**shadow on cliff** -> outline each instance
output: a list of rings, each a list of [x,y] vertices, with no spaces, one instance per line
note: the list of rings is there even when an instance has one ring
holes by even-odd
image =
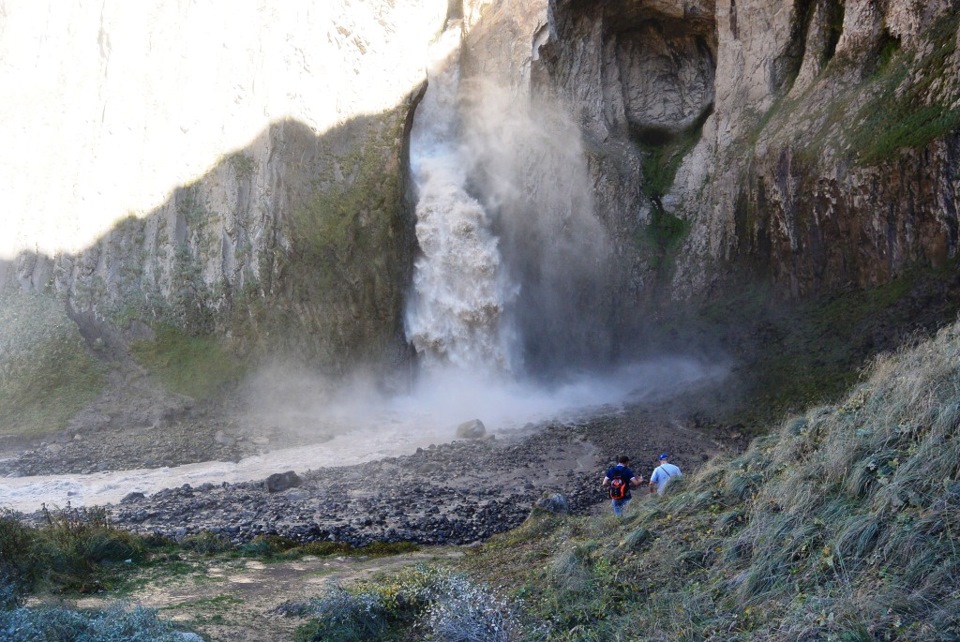
[[[13,261],[0,261],[0,286],[6,306],[19,308],[26,299],[56,301],[62,312],[35,319],[36,336],[7,336],[0,393],[10,392],[8,410],[20,401],[36,407],[60,399],[66,382],[50,376],[59,368],[55,335],[69,342],[78,329],[88,347],[87,353],[116,386],[127,386],[137,373],[134,361],[157,377],[168,391],[200,400],[216,398],[233,387],[247,369],[265,361],[295,363],[335,377],[362,368],[384,372],[383,380],[394,385],[405,377],[411,358],[403,332],[402,313],[416,246],[412,216],[405,200],[406,140],[415,93],[390,112],[356,117],[321,135],[292,119],[272,124],[244,148],[229,154],[197,181],[175,188],[166,202],[142,218],[125,217],[81,253],[50,256],[24,250]],[[84,393],[70,406],[75,413],[92,399]],[[71,412],[57,413],[60,425]]]
[[[319,136],[304,123],[289,120],[274,123],[243,149],[230,154],[196,181],[176,188],[166,202],[143,218],[128,217],[119,221],[95,243],[77,254],[49,256],[24,251],[13,261],[0,261],[0,283],[13,283],[25,292],[58,294],[86,339],[120,349],[150,334],[147,327],[166,323],[194,336],[224,336],[237,353],[285,354],[337,371],[346,359],[357,361],[392,350],[397,355],[403,354],[401,312],[403,294],[409,279],[415,245],[412,219],[403,200],[404,166],[402,158],[408,104],[378,115],[357,117]]]

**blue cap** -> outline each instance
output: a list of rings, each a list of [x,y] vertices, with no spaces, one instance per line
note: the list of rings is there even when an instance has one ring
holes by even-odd
[[[668,454],[666,453],[664,453],[659,456],[659,460],[663,460],[668,458]]]

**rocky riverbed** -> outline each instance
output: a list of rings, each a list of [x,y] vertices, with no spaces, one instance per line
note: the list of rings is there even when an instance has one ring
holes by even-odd
[[[131,492],[118,503],[107,506],[112,521],[127,529],[181,539],[206,532],[238,544],[262,535],[280,535],[300,541],[328,540],[360,545],[373,541],[462,544],[478,541],[520,524],[539,500],[562,496],[561,507],[575,513],[602,509],[606,496],[598,488],[603,469],[622,451],[632,456],[637,473],[648,477],[657,453],[669,449],[680,467],[691,472],[724,446],[710,435],[664,413],[634,408],[571,423],[554,423],[503,435],[490,434],[478,439],[464,439],[417,448],[404,455],[359,464],[293,471],[279,470],[269,479],[237,483],[186,484],[149,493]],[[195,409],[178,418],[175,430],[107,431],[102,426],[92,438],[73,438],[66,434],[30,445],[4,460],[5,475],[115,470],[143,465],[142,442],[130,435],[146,435],[166,445],[164,462],[240,457],[259,447],[253,439],[227,436],[219,422],[203,421],[204,411]]]

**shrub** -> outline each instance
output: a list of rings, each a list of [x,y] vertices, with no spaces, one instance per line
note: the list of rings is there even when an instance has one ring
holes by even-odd
[[[17,514],[8,512],[0,514],[0,577],[9,595],[19,595],[32,590],[42,583],[54,590],[74,590],[85,592],[102,589],[105,565],[121,562],[137,562],[143,559],[146,549],[144,541],[137,536],[109,525],[106,512],[100,508],[85,510],[68,508],[60,510],[43,509],[44,523],[37,527],[24,525]]]
[[[104,611],[76,611],[59,608],[17,608],[10,610],[0,610],[0,642],[181,642],[200,639],[195,635],[179,631],[171,624],[157,619],[155,611],[137,607],[130,610],[118,605]]]
[[[56,588],[89,592],[101,589],[101,572],[103,564],[142,560],[146,550],[143,540],[137,536],[109,525],[106,510],[99,507],[88,509],[73,509],[68,505],[66,509],[52,511],[43,506],[43,513],[46,523],[35,532],[33,546],[37,560],[42,564],[44,577]]]
[[[23,524],[15,513],[3,510],[0,514],[0,608],[11,605],[18,600],[20,594],[34,583],[41,569],[41,562],[37,559],[33,543],[33,531]]]
[[[426,616],[426,627],[432,634],[432,639],[453,642],[507,642],[520,639],[522,628],[512,607],[506,600],[496,597],[483,588],[474,584],[462,575],[448,575],[441,578],[431,589]]]
[[[386,639],[414,630],[426,636],[417,639],[457,642],[506,642],[520,639],[523,631],[512,605],[471,581],[466,576],[439,569],[419,566],[389,579],[383,579],[348,589],[335,584],[325,596],[312,600],[304,605],[284,605],[283,611],[307,615],[314,618],[297,631],[298,642],[346,642]]]
[[[204,531],[195,535],[190,535],[184,538],[180,544],[183,548],[205,555],[213,555],[230,551],[233,549],[233,545],[228,537],[208,531]]]
[[[339,586],[334,586],[327,595],[312,602],[309,611],[314,619],[299,629],[296,640],[304,642],[359,642],[381,638],[392,624],[382,596],[374,592],[351,592]]]

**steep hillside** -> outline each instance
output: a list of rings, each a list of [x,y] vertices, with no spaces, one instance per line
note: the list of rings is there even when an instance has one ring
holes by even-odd
[[[945,640],[960,637],[960,551],[956,548],[960,521],[960,396],[960,325],[953,324],[934,339],[877,360],[863,380],[838,405],[815,407],[786,421],[740,456],[717,459],[699,473],[670,485],[665,496],[634,500],[625,518],[572,518],[536,513],[518,531],[494,539],[466,562],[471,571],[523,601],[528,614],[549,624],[554,640],[691,640],[714,639],[763,640]]]

